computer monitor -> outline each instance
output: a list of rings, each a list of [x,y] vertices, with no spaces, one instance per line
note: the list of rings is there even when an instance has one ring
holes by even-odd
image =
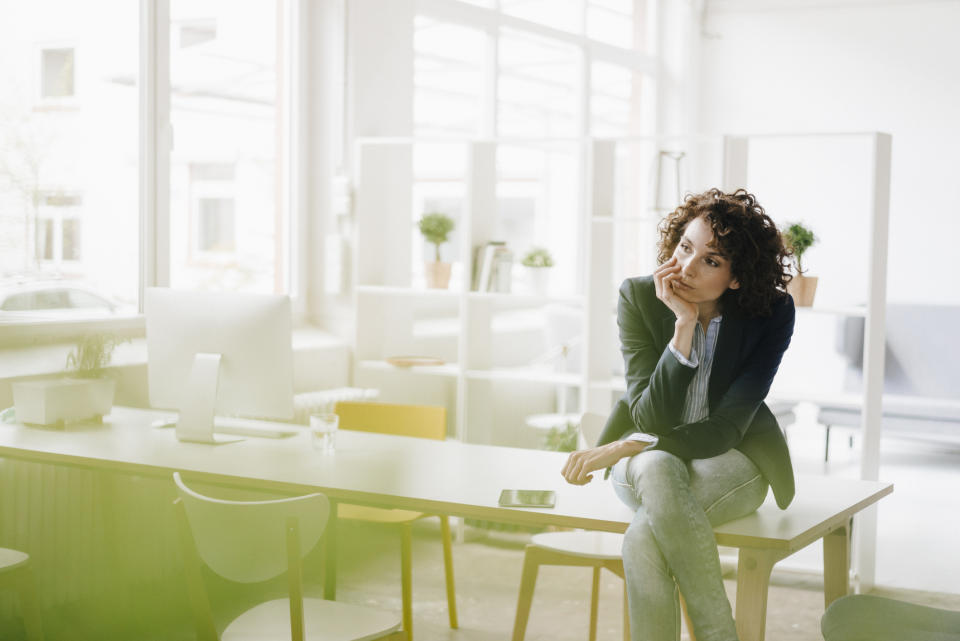
[[[293,418],[293,362],[291,342],[292,323],[289,296],[175,290],[163,288],[147,288],[145,300],[149,393],[152,407],[180,410],[176,435],[182,440],[211,440],[214,415],[283,419]]]

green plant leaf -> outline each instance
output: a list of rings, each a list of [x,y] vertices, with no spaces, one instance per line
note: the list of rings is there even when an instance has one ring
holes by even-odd
[[[563,427],[554,427],[550,429],[545,438],[544,445],[545,449],[564,452],[571,452],[577,449],[579,437],[579,426],[575,423],[568,423]]]
[[[523,266],[532,267],[551,267],[555,264],[550,253],[546,248],[540,247],[533,247],[525,254],[521,262]]]
[[[782,234],[786,246],[793,254],[793,259],[798,273],[803,274],[802,263],[802,254],[818,241],[812,230],[798,222],[788,223],[788,227]]]
[[[125,341],[112,334],[90,334],[81,337],[73,349],[67,356],[66,369],[78,378],[100,378],[104,375],[104,371],[110,361],[113,351],[117,345]]]
[[[428,242],[435,245],[435,253],[436,261],[440,262],[440,245],[447,242],[450,232],[455,228],[455,222],[452,218],[441,212],[431,212],[423,214],[419,221],[418,225],[420,232]]]

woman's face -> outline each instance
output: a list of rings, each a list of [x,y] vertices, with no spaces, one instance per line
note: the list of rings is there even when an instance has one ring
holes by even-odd
[[[698,217],[688,223],[673,254],[681,268],[681,284],[676,285],[675,292],[683,299],[696,303],[714,302],[729,289],[739,289],[739,282],[732,277],[730,261],[719,253],[711,227],[703,217]]]

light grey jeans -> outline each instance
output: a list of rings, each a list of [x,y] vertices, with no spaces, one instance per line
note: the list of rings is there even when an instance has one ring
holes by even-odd
[[[630,628],[633,641],[678,641],[680,636],[680,612],[678,591],[683,594],[698,641],[735,641],[737,637],[730,604],[724,590],[718,552],[712,526],[750,514],[761,505],[767,493],[768,483],[753,463],[741,452],[734,449],[714,458],[686,461],[666,452],[652,449],[619,461],[612,470],[611,478],[615,492],[621,500],[637,512],[625,535],[622,551],[628,595]]]

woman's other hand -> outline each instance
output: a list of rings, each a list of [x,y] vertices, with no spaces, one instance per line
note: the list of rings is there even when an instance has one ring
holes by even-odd
[[[682,323],[695,323],[698,318],[699,306],[681,297],[674,288],[674,283],[679,282],[681,278],[681,267],[675,256],[658,267],[654,272],[653,277],[657,298],[666,304],[676,316],[678,321]]]
[[[598,447],[572,452],[569,456],[561,472],[567,482],[577,485],[584,485],[592,480],[592,472],[612,466],[622,458],[639,453],[647,447],[648,443],[637,441],[615,441]]]

